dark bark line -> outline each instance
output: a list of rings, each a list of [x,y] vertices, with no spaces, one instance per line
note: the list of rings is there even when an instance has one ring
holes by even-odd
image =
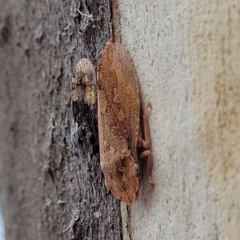
[[[91,160],[83,157],[79,159],[73,156],[70,137],[71,95],[70,83],[75,64],[83,57],[89,58],[96,68],[106,41],[110,39],[110,5],[108,0],[98,0],[52,2],[54,1],[1,0],[2,11],[0,13],[0,78],[1,82],[0,93],[0,130],[1,134],[0,143],[1,199],[6,226],[6,233],[7,239],[121,239],[122,235],[119,203],[106,189],[100,169],[98,152],[94,153]]]

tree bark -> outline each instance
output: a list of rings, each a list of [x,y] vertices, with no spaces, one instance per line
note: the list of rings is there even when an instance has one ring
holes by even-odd
[[[149,116],[152,144],[154,190],[150,187],[147,181],[142,180],[138,198],[122,218],[123,224],[123,239],[135,239],[139,240],[154,239],[159,240],[177,239],[240,240],[240,132],[240,30],[240,0],[218,1],[187,0],[175,1],[166,1],[152,0],[150,5],[146,0],[133,1],[119,0],[116,13],[119,17],[117,33],[122,42],[128,49],[133,58],[139,78],[142,99],[146,106],[149,101],[153,107]]]
[[[86,57],[90,59],[96,68],[105,44],[110,38],[110,4],[108,0],[56,1],[1,0],[0,25],[0,76],[1,80],[0,95],[0,130],[1,134],[0,143],[1,199],[6,230],[6,239],[122,239],[119,201],[115,199],[105,187],[99,164],[99,155],[96,150],[91,159],[83,158],[78,159],[73,155],[70,137],[71,95],[70,83],[75,65],[81,58]]]

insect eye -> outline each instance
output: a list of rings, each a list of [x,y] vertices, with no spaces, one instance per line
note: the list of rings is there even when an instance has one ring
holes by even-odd
[[[133,176],[134,176],[138,177],[139,175],[139,168],[138,164],[135,163],[133,166]]]

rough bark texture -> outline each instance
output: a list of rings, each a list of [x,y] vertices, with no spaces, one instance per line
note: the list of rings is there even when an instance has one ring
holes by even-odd
[[[108,0],[64,1],[53,1],[1,0],[0,25],[0,77],[1,81],[0,94],[0,130],[1,134],[0,143],[1,199],[6,227],[6,240],[15,239],[121,239],[121,221],[119,207],[119,203],[105,187],[99,164],[97,151],[90,161],[84,158],[78,159],[73,156],[70,141],[71,90],[70,84],[75,64],[83,57],[89,58],[96,68],[106,41],[110,39],[110,8]]]
[[[240,0],[218,1],[187,0],[175,1],[140,1],[119,0],[113,12],[116,40],[124,44],[132,55],[138,74],[144,103],[150,102],[153,106],[150,116],[150,123],[154,161],[153,178],[156,184],[153,190],[143,178],[137,202],[127,209],[122,204],[123,228],[123,238],[135,240],[156,239],[219,239],[240,240],[240,160],[239,128],[240,124],[240,31]],[[82,57],[88,57],[96,66],[105,43],[109,38],[110,11],[108,2],[88,1],[82,3],[74,1],[27,1],[0,0],[1,5],[0,20],[0,76],[1,80],[0,95],[0,118],[1,198],[7,230],[7,239],[68,239],[72,238],[79,239],[121,239],[118,203],[105,189],[96,154],[91,161],[81,161],[72,156],[69,131],[70,101],[70,81],[75,64]],[[79,14],[78,9],[84,14],[93,14],[93,20],[88,16]]]

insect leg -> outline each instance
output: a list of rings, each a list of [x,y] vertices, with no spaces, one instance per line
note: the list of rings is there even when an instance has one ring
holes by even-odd
[[[140,154],[139,159],[143,159],[147,157],[147,174],[151,185],[154,185],[154,183],[152,179],[152,170],[153,160],[152,153],[150,149],[151,143],[150,133],[148,117],[148,113],[149,111],[152,107],[150,103],[149,102],[145,109],[143,116],[143,120],[144,134],[145,139],[142,139],[141,135],[141,131],[139,131],[138,142],[137,140],[139,148],[140,147],[142,147],[147,150],[145,150]]]
[[[145,109],[143,115],[143,123],[144,137],[145,139],[142,138],[142,133],[141,128],[139,131],[137,143],[138,147],[143,147],[145,149],[149,149],[151,146],[150,129],[149,127],[148,114],[149,111],[152,107],[150,103],[149,102]]]
[[[153,187],[154,183],[152,177],[152,173],[153,159],[152,155],[151,150],[146,150],[140,154],[139,159],[143,159],[147,157],[147,173],[149,180],[150,183]]]

